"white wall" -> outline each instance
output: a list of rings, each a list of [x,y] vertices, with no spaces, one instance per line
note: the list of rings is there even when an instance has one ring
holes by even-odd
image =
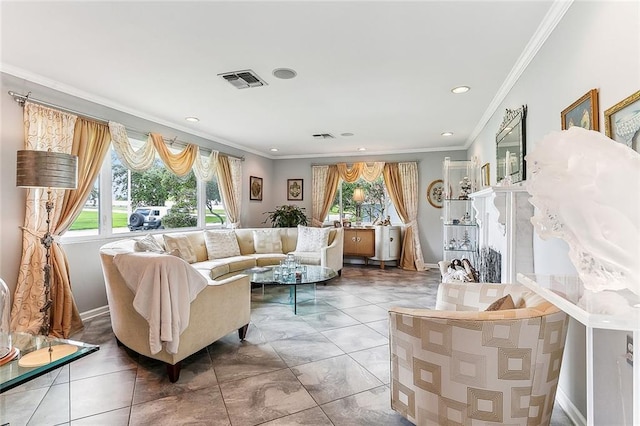
[[[495,171],[495,134],[501,122],[505,108],[514,109],[524,104],[528,105],[527,128],[527,153],[548,133],[561,129],[560,112],[594,87],[599,89],[599,113],[600,131],[604,133],[604,110],[640,89],[640,2],[590,1],[575,1],[571,7],[470,148],[468,156],[477,155],[482,163],[491,162],[491,169]],[[573,321],[570,329],[560,385],[561,389],[581,412],[585,415],[585,327]],[[576,274],[568,258],[566,244],[560,240],[544,241],[536,238],[534,245],[535,272],[546,274]],[[625,348],[625,333],[619,333],[597,349],[599,363],[606,363],[605,373],[594,379],[603,386],[599,391],[609,395],[619,395],[607,380],[614,366],[618,367],[616,360]],[[599,415],[610,424],[619,424],[620,410],[611,404]],[[622,376],[631,374],[631,366],[619,365]],[[631,394],[626,392],[625,397],[630,403]],[[495,184],[495,172],[492,177]]]

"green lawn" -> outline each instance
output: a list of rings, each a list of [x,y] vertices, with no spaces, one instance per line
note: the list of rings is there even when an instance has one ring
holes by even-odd
[[[84,209],[76,219],[69,230],[85,230],[98,229],[98,209]],[[114,210],[112,214],[113,228],[122,228],[127,227],[128,220],[126,211],[118,211]],[[206,223],[210,224],[213,223],[221,223],[220,217],[223,219],[226,221],[226,215],[223,209],[214,211],[221,217],[216,216],[207,211],[206,218]]]

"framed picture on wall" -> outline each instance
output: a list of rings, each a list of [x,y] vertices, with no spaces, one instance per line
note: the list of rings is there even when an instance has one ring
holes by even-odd
[[[640,153],[640,91],[638,91],[606,110],[604,114],[605,122],[605,134],[610,138],[626,145]]]
[[[486,163],[481,167],[481,171],[482,185],[483,187],[487,187],[490,186],[490,163]]]
[[[598,89],[592,89],[564,110],[561,113],[562,130],[565,130],[573,126],[579,126],[588,130],[599,131],[598,120],[599,113],[598,104]]]
[[[303,201],[303,179],[287,179],[287,201]]]
[[[250,200],[262,201],[263,195],[263,179],[259,177],[250,176]]]

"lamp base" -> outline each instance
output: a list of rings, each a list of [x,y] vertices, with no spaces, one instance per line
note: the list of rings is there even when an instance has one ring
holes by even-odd
[[[48,346],[25,355],[19,360],[18,365],[21,367],[36,367],[45,365],[60,359],[76,352],[78,348],[72,345],[64,344],[62,345],[58,345]]]

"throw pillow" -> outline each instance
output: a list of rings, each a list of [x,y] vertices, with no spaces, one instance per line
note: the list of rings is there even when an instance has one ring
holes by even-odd
[[[254,251],[259,254],[282,253],[282,243],[279,231],[277,230],[253,230]]]
[[[485,311],[496,311],[503,310],[514,309],[515,307],[511,294],[509,294],[493,302]]]
[[[318,251],[322,248],[328,246],[329,234],[332,228],[323,228],[309,227],[298,225],[297,245],[295,251],[298,252],[314,252]]]
[[[240,250],[236,235],[234,231],[205,231],[205,242],[207,250],[208,259],[211,260],[236,256],[240,256]]]
[[[134,245],[134,251],[139,252],[144,252],[148,251],[153,252],[164,253],[165,251],[164,249],[152,235],[148,234],[146,236],[136,241]]]
[[[197,259],[195,251],[186,235],[182,234],[178,234],[168,235],[163,235],[163,236],[167,252],[172,252],[177,249],[180,257],[189,263],[195,263]]]

